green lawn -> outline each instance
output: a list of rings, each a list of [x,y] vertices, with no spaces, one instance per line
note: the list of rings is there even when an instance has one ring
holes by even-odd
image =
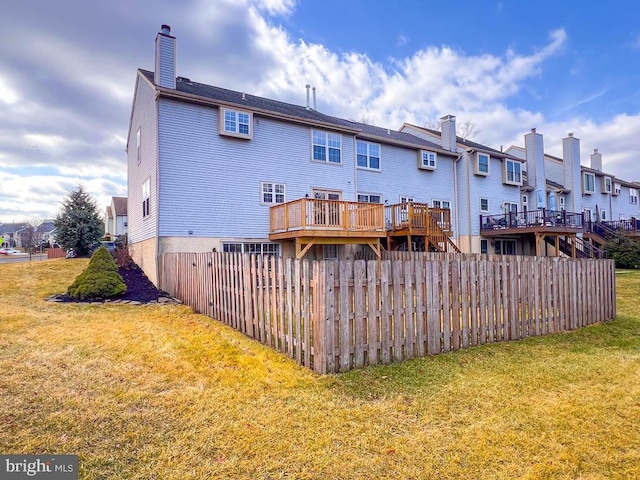
[[[139,479],[379,479],[493,479],[627,479],[640,477],[640,271],[617,274],[618,318],[613,322],[559,335],[483,347],[393,365],[321,377],[215,321],[179,306],[86,305],[45,303],[44,296],[63,292],[88,261],[62,259],[0,266],[0,453],[68,453],[80,456],[80,478]]]

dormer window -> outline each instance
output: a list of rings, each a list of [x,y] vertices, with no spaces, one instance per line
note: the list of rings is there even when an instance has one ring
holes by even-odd
[[[586,173],[586,171],[583,175],[583,193],[586,194],[590,194],[595,193],[595,175],[592,173]]]
[[[232,136],[238,138],[244,138],[248,139],[252,138],[252,114],[249,112],[224,108],[220,108],[220,124],[219,133],[222,135]]]
[[[476,152],[476,159],[474,167],[474,174],[477,175],[485,176],[489,175],[489,171],[490,157],[487,153]]]
[[[511,185],[522,185],[521,166],[521,162],[505,159],[504,164],[504,183]]]
[[[434,152],[423,150],[419,150],[419,168],[427,170],[435,170],[437,165],[437,154]]]

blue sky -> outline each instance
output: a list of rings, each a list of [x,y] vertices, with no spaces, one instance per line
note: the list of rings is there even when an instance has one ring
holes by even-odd
[[[420,1],[330,0],[316,1],[274,0],[140,0],[134,1],[25,0],[3,4],[0,26],[4,40],[0,46],[0,222],[23,221],[54,216],[66,192],[82,181],[103,209],[112,195],[126,195],[125,146],[136,68],[153,69],[154,39],[161,24],[170,24],[177,39],[177,73],[194,80],[303,105],[306,82],[317,87],[319,111],[360,121],[363,117],[378,125],[397,129],[404,121],[423,125],[449,113],[457,116],[460,123],[470,120],[480,132],[472,139],[496,148],[523,144],[523,135],[533,127],[544,135],[546,152],[561,157],[561,139],[571,131],[581,140],[583,164],[595,147],[603,154],[604,170],[627,180],[640,180],[636,153],[640,131],[640,7],[633,1],[589,2],[579,1]]]

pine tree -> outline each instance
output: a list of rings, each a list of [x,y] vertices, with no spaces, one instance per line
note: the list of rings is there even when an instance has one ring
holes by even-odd
[[[64,250],[73,250],[76,256],[87,256],[91,251],[93,247],[103,236],[104,225],[95,202],[84,189],[81,184],[76,189],[71,191],[62,203],[64,209],[56,217],[54,224],[56,228],[56,240]]]

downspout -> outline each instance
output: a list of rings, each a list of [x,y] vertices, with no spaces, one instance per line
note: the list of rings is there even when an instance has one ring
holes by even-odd
[[[357,191],[358,191],[357,187],[358,183],[357,178],[357,140],[355,134],[353,137],[353,149],[354,155],[353,159],[354,167],[354,186],[353,184],[354,192],[354,201],[357,201],[358,197],[357,196]]]
[[[458,164],[459,160],[462,158],[462,154],[460,152],[454,160],[453,171],[454,188],[455,208],[455,213],[454,211],[455,219],[455,232],[456,244],[459,249],[460,243],[460,226],[459,221],[458,188],[457,172]]]
[[[155,213],[156,217],[155,222],[156,223],[155,230],[155,252],[156,282],[159,288],[163,288],[160,285],[160,265],[159,256],[160,252],[159,231],[159,214],[160,216],[159,208],[160,204],[159,193],[160,191],[159,184],[160,154],[159,129],[159,106],[160,100],[159,95],[156,98],[156,152],[154,161],[155,163],[155,192],[156,204]]]
[[[467,175],[466,179],[467,181],[467,206],[469,214],[467,215],[468,229],[468,245],[469,249],[468,253],[471,253],[472,248],[471,241],[472,230],[471,209],[471,202],[470,187],[471,189],[470,181],[471,175],[472,161],[469,161],[470,156],[474,153],[474,150],[466,151],[467,155],[467,167],[466,171]]]

